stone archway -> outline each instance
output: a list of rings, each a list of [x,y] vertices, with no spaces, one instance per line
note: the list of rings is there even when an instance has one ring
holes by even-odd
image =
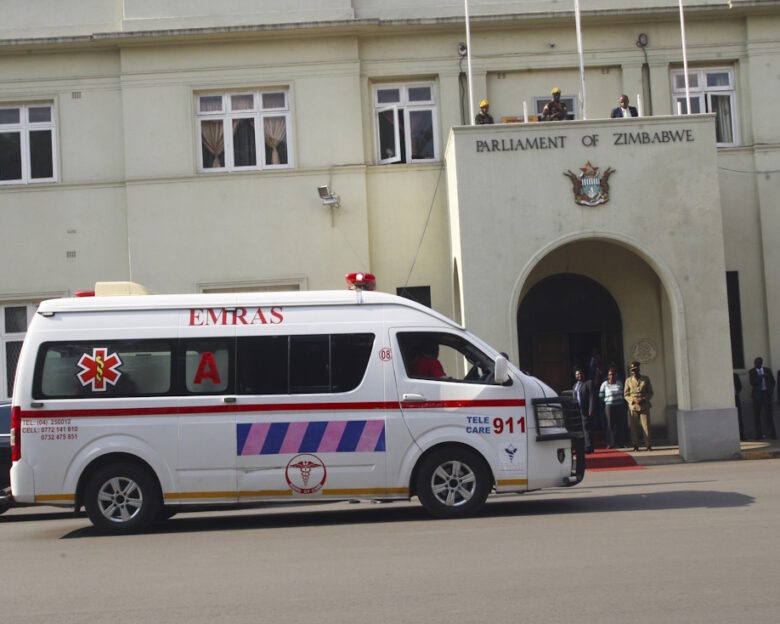
[[[559,392],[571,387],[573,367],[580,366],[586,370],[593,365],[592,356],[597,356],[603,371],[608,363],[614,363],[619,371],[623,371],[622,320],[618,305],[607,289],[593,279],[573,273],[561,273],[542,279],[530,289],[518,307],[517,318],[518,346],[520,366],[546,382]]]

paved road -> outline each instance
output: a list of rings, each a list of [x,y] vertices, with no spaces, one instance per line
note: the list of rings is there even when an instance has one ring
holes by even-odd
[[[651,467],[640,471],[591,473],[579,487],[491,500],[483,517],[459,521],[431,521],[417,504],[337,504],[180,515],[144,536],[98,537],[86,520],[50,508],[14,509],[0,519],[0,622],[113,622],[200,622],[327,623],[522,622],[776,622],[780,611],[780,459]]]

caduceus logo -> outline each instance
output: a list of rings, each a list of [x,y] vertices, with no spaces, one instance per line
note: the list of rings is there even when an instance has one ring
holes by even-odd
[[[316,455],[306,454],[299,454],[294,457],[288,462],[285,473],[286,479],[289,486],[298,493],[307,494],[313,493],[321,489],[325,482],[327,473],[324,463]]]
[[[82,370],[76,375],[83,387],[92,384],[92,391],[106,391],[106,384],[115,385],[120,377],[122,373],[116,369],[123,364],[116,353],[107,354],[107,348],[94,348],[91,356],[85,353],[79,360],[78,365]]]

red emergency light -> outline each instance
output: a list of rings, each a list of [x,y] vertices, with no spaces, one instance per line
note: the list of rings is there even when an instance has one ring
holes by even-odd
[[[364,272],[355,272],[344,275],[348,288],[351,290],[361,290],[374,291],[376,287],[376,279],[373,274]]]
[[[74,296],[77,297],[94,297],[95,295],[95,291],[93,290],[77,290],[79,291],[75,291]]]

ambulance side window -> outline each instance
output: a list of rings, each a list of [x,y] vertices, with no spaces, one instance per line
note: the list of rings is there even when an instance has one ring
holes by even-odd
[[[180,342],[180,361],[183,361],[184,384],[185,394],[216,394],[232,392],[231,367],[233,340],[220,338],[212,339],[185,339]]]
[[[39,349],[33,384],[33,398],[38,399],[67,398],[102,398],[168,395],[172,394],[172,342],[165,340],[107,340],[101,341],[51,342],[42,344]]]
[[[397,336],[407,376],[411,378],[456,382],[492,384],[494,363],[489,357],[463,337],[443,332],[399,332]]]
[[[319,334],[284,336],[243,337],[238,339],[237,360],[238,393],[243,394],[292,394],[341,393],[350,391],[358,387],[366,374],[375,336],[369,333],[353,334]]]
[[[288,393],[288,336],[264,336],[262,337],[243,337],[238,339],[237,348],[237,363],[238,393],[243,394],[254,394],[267,395]]]
[[[366,333],[358,334],[332,334],[331,339],[332,386],[332,392],[347,392],[358,387],[365,376],[374,342],[374,334]]]
[[[329,335],[324,335],[290,336],[290,363],[289,368],[290,394],[302,394],[330,392]]]

